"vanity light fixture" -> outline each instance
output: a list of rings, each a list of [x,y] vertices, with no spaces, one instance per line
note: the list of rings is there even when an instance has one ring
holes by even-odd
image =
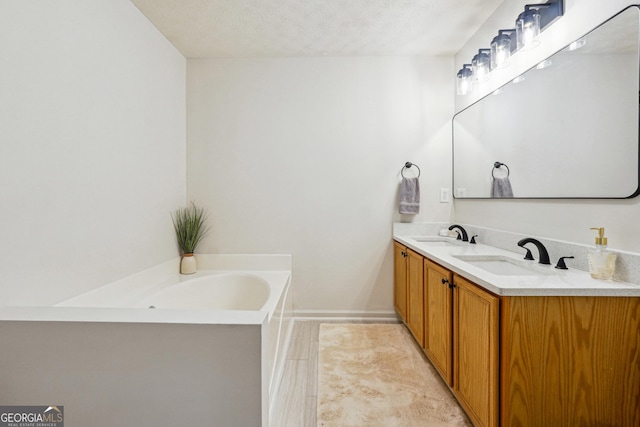
[[[491,49],[479,49],[477,54],[476,54],[471,61],[472,65],[473,78],[475,82],[482,82],[486,80],[491,69],[491,62],[489,54],[491,51]]]
[[[509,64],[511,53],[518,50],[526,50],[538,44],[537,36],[548,26],[564,14],[564,0],[549,0],[545,3],[525,5],[525,10],[516,18],[516,28],[507,30],[501,29],[491,42],[490,49],[479,49],[478,53],[473,58],[470,64],[464,64],[457,74],[457,95],[466,95],[471,89],[470,85],[471,81],[479,83],[487,79],[492,70],[501,68]],[[539,64],[539,68],[543,68],[549,64]],[[581,46],[577,40],[576,48]],[[518,81],[518,76],[514,81]]]
[[[471,68],[473,64],[463,64],[463,68],[458,71],[457,76],[457,95],[464,95],[468,94],[471,89],[473,72]]]
[[[516,26],[517,50],[533,48],[539,44],[537,37],[543,29],[544,29],[564,13],[564,0],[550,0],[546,3],[536,4],[529,4],[525,5],[525,10],[520,14],[516,20]]]
[[[515,33],[516,29],[509,29],[507,30],[501,29],[496,37],[494,37],[491,43],[491,51],[490,55],[491,61],[491,70],[508,66],[511,53],[516,48],[515,43],[512,43],[511,38],[511,34]]]

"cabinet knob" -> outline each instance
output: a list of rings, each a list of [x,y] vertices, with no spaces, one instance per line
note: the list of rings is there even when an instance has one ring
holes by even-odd
[[[442,284],[446,284],[450,282],[446,279],[444,277],[443,279],[442,277],[441,282]]]
[[[449,288],[452,289],[456,287],[455,283],[449,283]]]
[[[402,250],[401,255],[404,257],[408,256],[407,255],[407,253],[403,251]]]

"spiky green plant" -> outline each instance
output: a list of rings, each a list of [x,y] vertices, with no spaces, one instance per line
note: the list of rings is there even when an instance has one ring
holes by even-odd
[[[192,201],[190,206],[178,209],[172,215],[173,224],[175,229],[178,243],[184,254],[194,253],[197,246],[210,230],[210,227],[205,226],[207,218],[204,208],[198,207]]]

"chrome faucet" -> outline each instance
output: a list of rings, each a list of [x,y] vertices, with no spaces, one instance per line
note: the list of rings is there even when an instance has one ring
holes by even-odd
[[[452,230],[455,228],[459,229],[457,240],[461,240],[465,242],[468,242],[468,236],[466,231],[462,226],[455,224],[453,224],[447,229]]]
[[[528,243],[533,243],[537,247],[539,254],[540,259],[539,262],[541,264],[549,265],[551,264],[548,253],[544,245],[539,241],[535,239],[531,238],[524,238],[517,242],[518,246],[523,247],[527,251],[524,259],[529,260],[535,260],[531,253],[529,249],[523,246]]]

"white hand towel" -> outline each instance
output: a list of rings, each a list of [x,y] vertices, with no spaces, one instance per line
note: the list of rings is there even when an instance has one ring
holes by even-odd
[[[400,187],[400,194],[399,213],[404,214],[418,214],[420,206],[420,199],[419,178],[403,178]]]
[[[493,178],[492,189],[492,198],[513,198],[513,193],[512,188],[508,177],[503,178]]]

